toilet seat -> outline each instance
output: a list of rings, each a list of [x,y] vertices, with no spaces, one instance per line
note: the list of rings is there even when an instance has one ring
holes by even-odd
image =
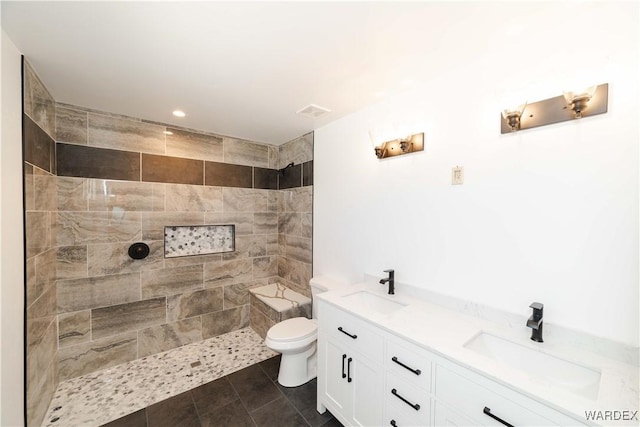
[[[298,341],[317,336],[317,323],[305,317],[296,317],[280,322],[269,329],[267,334],[267,338],[272,341],[285,342]]]

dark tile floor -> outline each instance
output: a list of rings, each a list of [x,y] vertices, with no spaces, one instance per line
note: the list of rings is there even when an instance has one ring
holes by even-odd
[[[316,379],[296,388],[284,388],[277,383],[280,355],[272,358],[158,403],[107,424],[106,427],[176,427],[180,426],[225,427],[339,427],[342,426],[328,411],[320,415],[316,410]]]

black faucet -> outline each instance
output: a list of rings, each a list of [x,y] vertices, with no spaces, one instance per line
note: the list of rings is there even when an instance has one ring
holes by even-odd
[[[543,341],[542,335],[543,331],[543,309],[544,305],[542,303],[534,302],[528,307],[533,308],[533,314],[528,320],[526,326],[533,329],[532,330],[531,340],[542,343]]]
[[[389,283],[389,287],[388,294],[393,295],[395,290],[394,285],[394,270],[392,269],[387,269],[389,270],[384,270],[384,272],[389,273],[389,277],[384,279],[381,279],[379,283],[382,284]]]

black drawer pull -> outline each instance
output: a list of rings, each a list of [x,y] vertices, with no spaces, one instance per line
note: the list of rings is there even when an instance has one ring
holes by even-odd
[[[342,377],[343,379],[346,378],[345,369],[345,364],[346,354],[343,354],[342,359]]]
[[[415,370],[401,362],[400,362],[396,356],[394,356],[393,358],[392,356],[392,361],[406,369],[410,371],[416,375],[421,375],[421,370],[419,369],[415,369]]]
[[[338,329],[339,331],[353,339],[357,339],[357,335],[353,334],[353,335],[345,331],[342,327],[338,327]]]
[[[398,426],[395,420],[392,419],[390,422],[390,425],[394,427],[397,427]]]
[[[349,383],[353,381],[352,380],[350,373],[350,366],[353,359],[350,356],[347,361],[347,380]]]
[[[494,419],[500,423],[508,427],[514,427],[513,425],[505,421],[493,414],[491,412],[490,408],[489,408],[485,406],[483,410],[483,413],[488,416]]]
[[[392,394],[397,397],[405,403],[410,406],[417,411],[420,410],[420,405],[416,403],[415,405],[400,395],[398,393],[396,389],[395,388],[391,390],[391,392]]]

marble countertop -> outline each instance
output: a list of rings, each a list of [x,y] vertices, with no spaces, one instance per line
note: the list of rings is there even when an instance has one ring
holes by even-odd
[[[369,277],[365,282],[353,285],[347,285],[338,289],[320,294],[319,298],[369,321],[379,327],[404,338],[442,357],[465,367],[585,423],[585,411],[638,411],[640,405],[638,384],[639,374],[637,363],[630,363],[573,345],[567,334],[545,334],[545,343],[536,343],[530,340],[530,331],[522,321],[519,325],[485,319],[419,298],[405,286],[396,288],[396,295],[386,295],[386,288],[377,284],[376,278]],[[600,385],[597,399],[593,400],[558,387],[543,383],[524,372],[489,358],[463,346],[481,332],[504,338],[510,341],[601,372]],[[348,302],[342,297],[364,290],[407,305],[387,315],[371,311],[362,306]],[[616,425],[638,425],[638,420],[628,422],[620,422]]]

